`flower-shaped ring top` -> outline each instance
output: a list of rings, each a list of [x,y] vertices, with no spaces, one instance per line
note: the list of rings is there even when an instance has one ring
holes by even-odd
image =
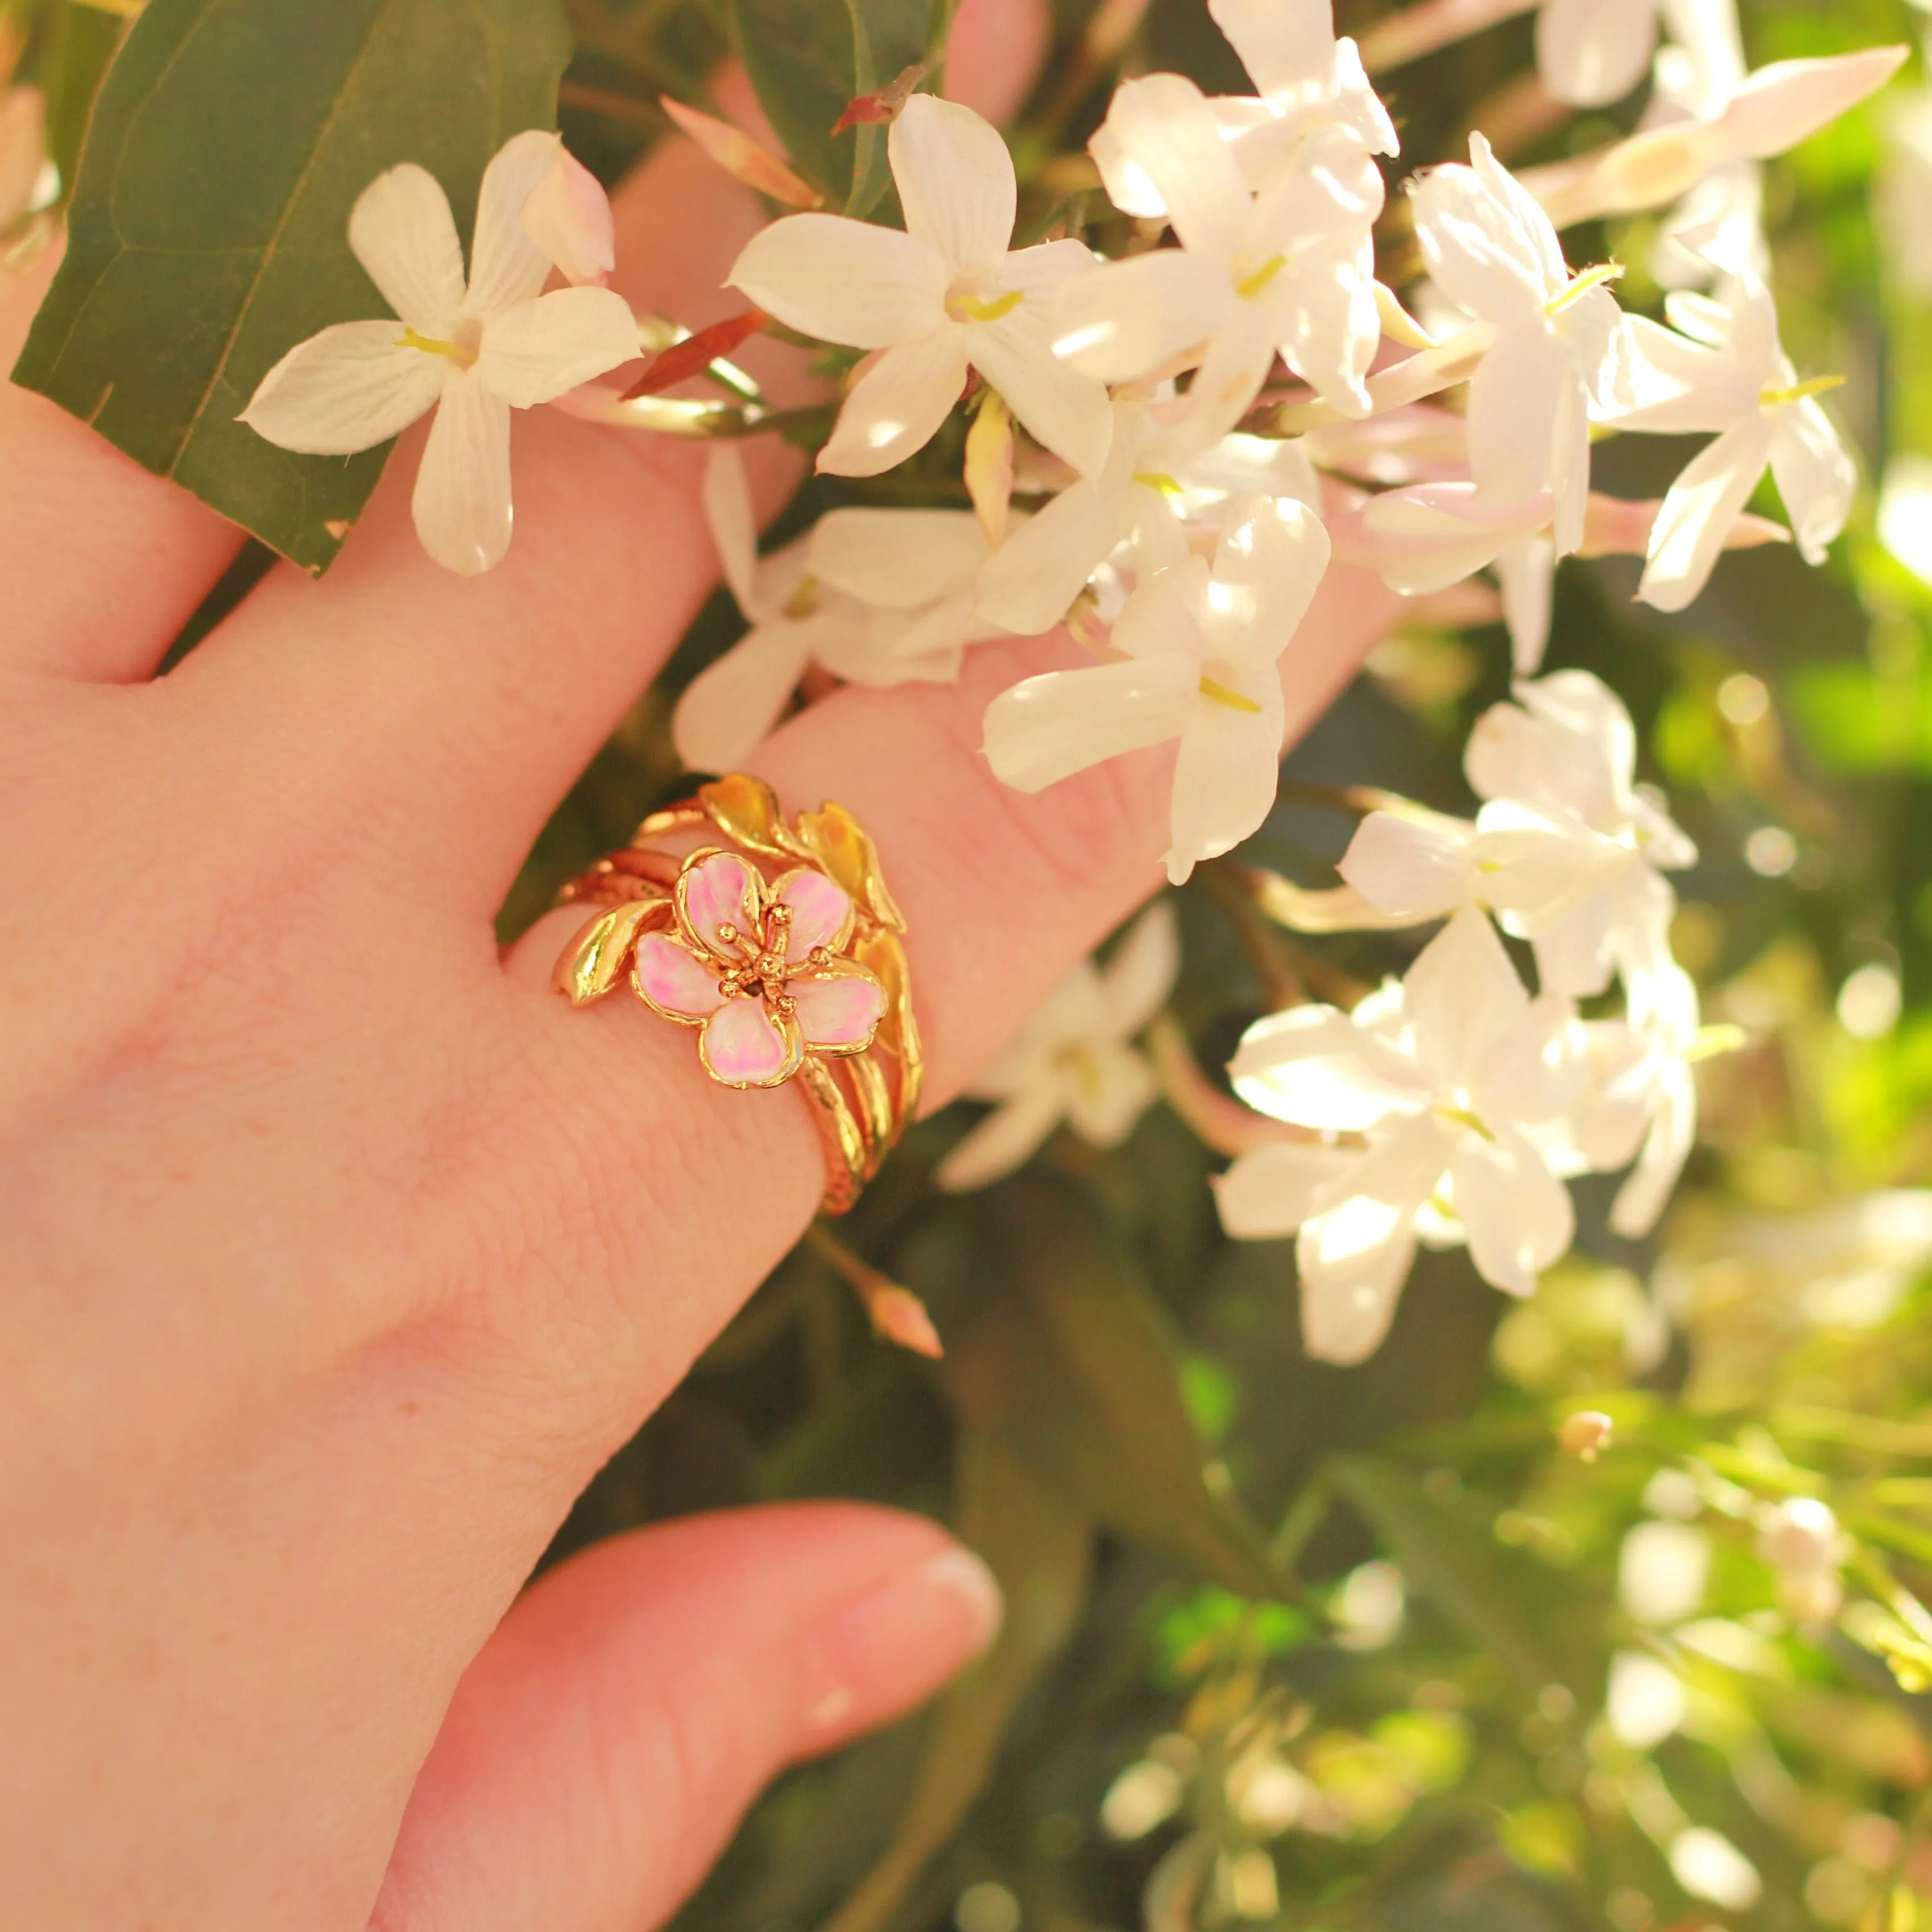
[[[777,1087],[792,1078],[808,1055],[851,1056],[870,1048],[886,1009],[887,992],[874,974],[844,954],[853,940],[856,916],[850,895],[821,872],[799,867],[768,883],[748,860],[730,851],[710,849],[694,854],[682,864],[674,890],[674,929],[648,932],[637,941],[632,981],[644,1000],[664,1018],[700,1028],[700,1060],[712,1079],[737,1089]]]

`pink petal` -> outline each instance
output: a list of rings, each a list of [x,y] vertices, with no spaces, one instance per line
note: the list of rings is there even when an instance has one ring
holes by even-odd
[[[796,1003],[798,1021],[808,1045],[818,1048],[862,1046],[868,1043],[884,1013],[886,998],[883,987],[868,974],[856,973],[834,976],[802,976],[788,981],[786,991]]]
[[[638,943],[634,958],[634,976],[638,988],[654,1006],[674,1017],[696,1020],[709,1017],[723,1004],[717,977],[682,946],[661,932],[647,933]]]
[[[736,1086],[774,1085],[792,1070],[800,1055],[773,1023],[760,999],[741,997],[728,1002],[707,1022],[700,1042],[700,1054],[708,1070],[720,1080]]]
[[[677,890],[680,907],[687,931],[703,946],[729,958],[744,955],[745,944],[726,943],[718,934],[721,925],[733,925],[742,938],[757,934],[759,878],[748,862],[735,854],[721,851],[690,868],[680,876]]]
[[[816,946],[837,951],[846,938],[853,905],[849,895],[834,881],[815,872],[801,870],[788,874],[780,884],[777,897],[793,910],[794,916],[788,947],[788,958],[798,962]]]

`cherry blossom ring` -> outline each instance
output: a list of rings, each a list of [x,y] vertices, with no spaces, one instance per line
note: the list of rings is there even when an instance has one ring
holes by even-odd
[[[916,1107],[923,1067],[902,939],[905,922],[884,884],[873,842],[844,808],[830,802],[787,824],[768,785],[746,774],[732,774],[645,819],[631,843],[565,887],[559,902],[597,908],[560,956],[553,982],[578,1007],[602,998],[625,982],[656,1014],[698,1030],[698,1060],[712,1080],[739,1090],[797,1083],[812,1105],[826,1162],[823,1212],[843,1214],[883,1162]]]

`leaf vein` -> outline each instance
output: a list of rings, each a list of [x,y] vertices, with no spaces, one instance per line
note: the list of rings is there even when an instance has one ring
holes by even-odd
[[[337,124],[380,26],[392,14],[398,0],[380,0],[286,198],[274,228],[262,248],[260,263],[236,310],[214,369],[188,418],[167,474],[175,476],[193,443],[232,360],[234,348],[309,178]]]

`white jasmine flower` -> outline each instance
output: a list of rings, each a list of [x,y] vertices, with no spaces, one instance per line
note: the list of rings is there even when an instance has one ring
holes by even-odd
[[[506,552],[512,530],[508,411],[550,401],[640,353],[636,323],[627,303],[612,291],[585,286],[542,293],[552,264],[523,228],[524,205],[555,168],[561,146],[556,136],[534,130],[514,136],[488,165],[482,186],[469,275],[444,190],[424,169],[408,163],[381,175],[358,199],[350,221],[350,247],[400,319],[337,324],[291,350],[264,378],[240,418],[278,446],[315,454],[345,455],[384,442],[432,409],[437,412],[422,460],[412,502],[416,528],[429,554],[447,568],[466,575],[490,570]]]
[[[1546,89],[1558,100],[1577,106],[1600,106],[1621,99],[1634,88],[1648,70],[1657,39],[1660,10],[1676,16],[1694,10],[1682,0],[1542,0],[1536,25],[1536,49],[1539,75]]]
[[[1262,1112],[1300,1126],[1366,1137],[1364,1150],[1279,1143],[1241,1156],[1216,1184],[1223,1226],[1238,1239],[1297,1235],[1305,1346],[1318,1358],[1347,1363],[1363,1360],[1384,1337],[1420,1234],[1435,1244],[1466,1239],[1477,1270],[1492,1284],[1517,1296],[1532,1293],[1538,1274],[1568,1250],[1574,1231],[1570,1198],[1525,1130],[1560,1112],[1564,1088],[1550,1050],[1560,1013],[1529,998],[1487,919],[1470,910],[1456,914],[1396,985],[1392,982],[1346,1016],[1329,1006],[1303,1006],[1271,1016],[1250,1028],[1230,1069],[1237,1093]]]
[[[1604,991],[1618,965],[1648,961],[1674,909],[1674,896],[1657,870],[1694,864],[1696,850],[1661,809],[1634,785],[1635,731],[1620,700],[1590,673],[1569,670],[1516,686],[1518,703],[1494,706],[1475,726],[1465,759],[1470,785],[1487,802],[1473,824],[1432,814],[1372,813],[1365,818],[1339,868],[1346,882],[1380,913],[1420,922],[1476,904],[1496,911],[1508,931],[1532,943],[1544,991],[1585,997]]]
[[[1220,130],[1212,106],[1190,80],[1157,74],[1123,84],[1107,117],[1109,135],[1157,190],[1180,245],[1108,264],[1060,291],[1052,314],[1055,348],[1074,366],[1108,382],[1145,379],[1186,358],[1199,362],[1188,397],[1191,422],[1204,441],[1233,428],[1258,394],[1277,352],[1340,412],[1360,416],[1371,406],[1364,382],[1380,338],[1371,230],[1384,201],[1381,174],[1357,135],[1340,127],[1318,130],[1304,138],[1258,194],[1251,191]]]
[[[1493,564],[1502,586],[1505,619],[1512,638],[1514,667],[1518,676],[1532,675],[1539,667],[1547,644],[1556,557],[1548,534],[1554,517],[1554,499],[1545,490],[1515,503],[1485,498],[1473,483],[1451,482],[1419,484],[1384,493],[1364,506],[1360,523],[1368,546],[1364,557],[1400,595],[1411,596],[1433,595]]]
[[[1627,975],[1628,1026],[1638,1050],[1636,1058],[1614,1084],[1612,1097],[1642,1113],[1650,1123],[1636,1152],[1636,1166],[1613,1202],[1609,1222],[1612,1232],[1628,1238],[1640,1238],[1655,1228],[1695,1142],[1699,1104],[1694,1067],[1703,1042],[1699,998],[1694,982],[1669,956],[1660,931],[1654,936],[1650,964],[1635,968]],[[1621,1166],[1623,1160],[1612,1156],[1596,1163],[1606,1171]]]
[[[1432,276],[1445,295],[1496,331],[1468,386],[1468,431],[1472,474],[1484,496],[1514,503],[1546,489],[1554,499],[1553,531],[1558,555],[1573,554],[1582,542],[1589,472],[1589,421],[1592,406],[1607,406],[1621,359],[1624,318],[1597,270],[1571,278],[1553,226],[1534,198],[1498,163],[1481,134],[1471,136],[1472,166],[1445,165],[1422,176],[1414,190],[1417,237]]]
[[[968,1098],[996,1102],[994,1110],[954,1148],[935,1172],[939,1186],[956,1192],[984,1186],[1021,1167],[1064,1119],[1082,1138],[1099,1148],[1114,1148],[1123,1142],[1158,1090],[1155,1074],[1145,1055],[1130,1044],[1167,1002],[1181,963],[1178,934],[1172,905],[1157,901],[1130,930],[1104,968],[1083,959],[1028,1020],[1016,1039],[966,1093]]]
[[[1741,158],[1714,166],[1662,218],[1649,262],[1653,278],[1666,288],[1707,286],[1715,274],[1748,269],[1762,280],[1769,274],[1769,252],[1762,233],[1762,169],[1756,160]],[[1645,130],[1709,120],[1720,114],[1748,76],[1733,0],[1675,0],[1673,27],[1680,43],[1658,50],[1652,96],[1641,124]]]
[[[785,324],[824,341],[883,352],[853,385],[818,467],[833,474],[870,476],[890,469],[925,445],[958,402],[970,368],[976,368],[1036,440],[1084,475],[1096,475],[1105,461],[1112,422],[1104,388],[1054,358],[1046,316],[1053,291],[1095,267],[1092,252],[1071,239],[1010,251],[1017,193],[1012,159],[999,133],[970,109],[928,95],[914,94],[890,126],[887,152],[907,222],[904,232],[834,215],[809,212],[783,218],[753,238],[740,254],[727,280]]]
[[[1394,157],[1400,146],[1389,114],[1367,79],[1355,41],[1334,33],[1332,0],[1210,0],[1210,13],[1240,58],[1258,91],[1262,116],[1245,101],[1219,101],[1217,108],[1239,110],[1243,130],[1235,145],[1248,177],[1258,186],[1299,136],[1334,126],[1348,129],[1369,152]]]
[[[1800,383],[1780,344],[1775,302],[1762,284],[1746,273],[1732,278],[1722,302],[1679,293],[1670,299],[1667,312],[1685,334],[1646,323],[1630,333],[1637,356],[1640,406],[1615,418],[1619,428],[1668,434],[1718,431],[1717,439],[1688,466],[1667,494],[1653,531],[1640,597],[1660,610],[1682,610],[1704,588],[1727,535],[1768,466],[1776,479],[1802,555],[1816,566],[1845,526],[1856,489],[1856,470],[1838,434],[1815,399],[1838,378]]]
[[[1329,544],[1321,522],[1298,502],[1254,499],[1232,506],[1211,568],[1196,556],[1152,577],[1130,597],[1113,626],[1111,640],[1120,662],[1031,677],[997,698],[986,714],[985,749],[997,776],[1029,794],[1111,758],[1177,739],[1180,742],[1171,808],[1172,846],[1165,857],[1171,880],[1180,884],[1199,861],[1228,850],[1260,826],[1275,799],[1285,716],[1277,662],[1310,604],[1328,562]]]
[[[1126,542],[1134,544],[1137,570],[1143,578],[1185,561],[1188,553],[1185,519],[1210,514],[1229,500],[1259,494],[1294,499],[1318,509],[1320,485],[1312,464],[1297,441],[1232,435],[1202,450],[1190,425],[1172,426],[1144,402],[1116,400],[1113,436],[1107,463],[1097,478],[1077,481],[1056,496],[1022,528],[1010,532],[988,562],[979,582],[979,607],[982,614],[1018,634],[1037,634],[1059,622],[1096,572]]]
[[[674,712],[672,735],[680,759],[694,770],[736,770],[772,728],[808,666],[815,663],[846,682],[878,686],[953,680],[964,646],[1003,634],[974,612],[974,584],[988,553],[979,519],[964,512],[851,508],[829,513],[808,535],[766,558],[758,557],[755,516],[741,458],[728,445],[710,452],[702,493],[706,515],[727,581],[752,630],[687,686]]]
[[[1546,491],[1514,503],[1488,500],[1469,482],[1452,480],[1409,485],[1367,500],[1351,527],[1340,519],[1330,519],[1338,555],[1352,564],[1376,570],[1390,588],[1406,596],[1434,596],[1484,567],[1493,567],[1501,586],[1504,619],[1512,640],[1514,670],[1519,678],[1533,676],[1540,666],[1550,634],[1556,554],[1550,535],[1554,501]],[[1592,492],[1587,500],[1584,535],[1577,555],[1646,554],[1663,504],[1611,498]],[[1740,548],[1789,540],[1789,533],[1769,520],[1740,512],[1721,531],[1723,548]]]
[[[1846,56],[1778,62],[1750,74],[1721,105],[1694,119],[1650,128],[1592,155],[1534,170],[1525,178],[1556,224],[1565,228],[1607,214],[1631,213],[1677,202],[1713,172],[1735,162],[1767,159],[1787,152],[1856,106],[1888,80],[1910,54],[1904,46],[1867,48]]]
[[[1256,83],[1257,97],[1213,97],[1209,104],[1223,140],[1229,143],[1246,184],[1253,189],[1264,188],[1307,136],[1330,128],[1346,128],[1369,153],[1396,155],[1400,146],[1388,112],[1367,80],[1355,42],[1334,34],[1332,0],[1210,0],[1210,13]],[[1143,219],[1166,219],[1168,212],[1162,190],[1126,149],[1111,117],[1089,143],[1108,196],[1121,211]]]

